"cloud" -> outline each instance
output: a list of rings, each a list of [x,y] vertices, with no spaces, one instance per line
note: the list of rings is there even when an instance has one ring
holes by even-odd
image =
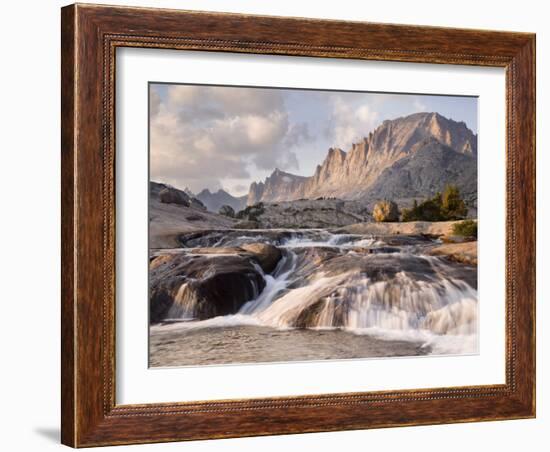
[[[156,90],[150,90],[150,112],[151,116],[154,116],[158,114],[161,102],[160,97]]]
[[[255,168],[271,170],[277,166],[283,169],[297,168],[298,163],[293,148],[308,137],[307,127],[291,125],[282,93],[278,90],[176,85],[151,85],[150,145],[151,179],[166,182],[179,187],[187,186],[195,192],[204,188],[219,188],[225,180],[247,180]]]
[[[285,139],[285,145],[290,147],[295,146],[299,146],[303,144],[314,140],[313,136],[310,133],[308,123],[302,122],[293,124],[289,130]]]
[[[276,168],[305,175],[312,174],[316,165],[323,160],[329,146],[335,146],[347,150],[380,125],[383,120],[434,109],[433,101],[428,96],[373,93],[311,91],[192,85],[175,85],[153,84],[150,90],[150,119],[151,179],[183,187],[187,186],[194,191],[223,188],[240,192],[254,180],[261,180]]]
[[[327,129],[327,134],[332,140],[334,145],[346,150],[354,143],[359,141],[364,137],[378,125],[379,116],[378,112],[373,110],[371,106],[361,97],[356,96],[353,100],[350,95],[342,96],[344,95],[336,94],[330,98],[332,111],[330,124]]]
[[[418,112],[424,112],[428,110],[428,108],[420,99],[416,98],[413,101],[413,108]]]
[[[236,184],[231,186],[231,190],[235,193],[239,194],[242,193],[244,194],[248,192],[249,187],[247,185],[241,184]]]

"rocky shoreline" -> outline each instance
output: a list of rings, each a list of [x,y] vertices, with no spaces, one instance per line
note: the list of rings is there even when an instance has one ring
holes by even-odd
[[[474,266],[476,266],[478,261],[478,246],[477,241],[470,241],[472,242],[454,243],[449,243],[436,246],[429,250],[429,254],[435,256],[444,256],[452,261]]]

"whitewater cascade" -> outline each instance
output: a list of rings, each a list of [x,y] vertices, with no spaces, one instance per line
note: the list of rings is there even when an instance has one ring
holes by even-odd
[[[239,309],[238,313],[213,319],[191,322],[187,327],[248,324],[262,325],[277,328],[345,329],[354,332],[383,331],[408,336],[412,331],[435,335],[472,336],[477,334],[477,291],[472,282],[472,271],[453,264],[442,258],[422,254],[422,243],[403,239],[400,244],[388,243],[383,239],[349,234],[332,234],[318,229],[279,236],[274,241],[273,236],[263,237],[264,241],[276,244],[282,251],[282,257],[271,274],[266,274],[256,265],[265,280],[265,287]],[[192,317],[195,300],[187,296],[186,284],[181,284],[175,296],[178,302],[170,309],[169,317],[187,319]],[[206,238],[207,244],[226,247],[259,240],[258,232],[252,237],[244,234],[240,236]]]

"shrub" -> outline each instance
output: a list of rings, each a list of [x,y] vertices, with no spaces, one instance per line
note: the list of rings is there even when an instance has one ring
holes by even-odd
[[[441,194],[437,193],[434,197],[419,204],[415,200],[412,209],[403,209],[403,221],[441,221],[445,219],[442,213],[442,203]]]
[[[444,190],[442,197],[442,213],[445,218],[449,220],[455,220],[464,218],[467,214],[468,210],[463,200],[461,199],[460,194],[458,187],[451,185],[447,185]]]
[[[221,215],[233,218],[235,217],[235,212],[233,208],[231,206],[227,205],[222,205],[218,212]]]
[[[437,193],[434,197],[419,203],[415,200],[412,208],[408,209],[403,209],[402,216],[402,220],[406,222],[411,221],[442,221],[462,219],[467,215],[468,210],[460,195],[459,189],[453,185],[447,185],[444,190],[443,194]]]
[[[471,238],[477,238],[477,222],[472,220],[466,220],[459,223],[454,224],[452,229],[454,235],[466,237]]]
[[[244,209],[240,211],[236,214],[236,218],[241,219],[252,221],[258,221],[258,217],[262,215],[265,211],[264,204],[261,202],[251,206],[248,206]]]
[[[397,204],[395,202],[387,200],[383,200],[375,204],[372,215],[376,222],[392,222],[399,221],[399,213]]]

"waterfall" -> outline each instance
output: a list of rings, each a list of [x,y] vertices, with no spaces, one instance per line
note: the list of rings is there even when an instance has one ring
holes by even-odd
[[[194,312],[197,302],[196,297],[193,292],[188,290],[188,283],[182,283],[178,289],[174,297],[175,303],[173,303],[168,312],[167,319],[172,319],[189,320],[194,318]]]
[[[275,297],[285,290],[291,281],[290,277],[296,268],[297,260],[297,254],[291,251],[285,251],[282,257],[272,275],[268,275],[264,274],[266,285],[264,289],[258,297],[244,304],[239,311],[240,314],[255,315],[271,305]]]
[[[358,330],[376,327],[389,330],[427,330],[437,334],[471,334],[476,332],[477,304],[477,291],[464,282],[445,280],[441,281],[419,282],[400,271],[393,280],[374,282],[361,274],[347,274],[331,277],[322,276],[305,286],[291,290],[256,315],[264,324],[276,327],[344,328]]]
[[[358,331],[371,328],[396,331],[424,330],[437,334],[474,334],[477,330],[477,291],[465,282],[445,275],[448,265],[441,258],[424,256],[433,272],[431,277],[422,278],[405,271],[399,271],[394,276],[375,281],[360,272],[346,272],[334,275],[324,273],[322,266],[314,268],[315,274],[300,278],[296,275],[308,262],[302,262],[298,254],[301,248],[334,247],[344,250],[352,250],[354,246],[369,247],[385,246],[385,242],[352,234],[331,234],[323,231],[317,232],[309,237],[294,236],[284,242],[283,246],[285,250],[282,258],[272,275],[265,275],[266,286],[257,298],[248,302],[240,309],[239,314],[251,316],[262,324],[278,328],[306,327],[311,328],[341,328]],[[397,262],[406,263],[419,258],[401,250],[391,257]],[[292,283],[298,287],[289,288]]]
[[[477,290],[471,284],[473,269],[469,270],[438,257],[425,256],[421,251],[426,244],[426,238],[394,237],[386,239],[354,234],[334,234],[320,230],[303,231],[254,231],[250,233],[240,231],[223,235],[211,234],[206,239],[194,238],[195,244],[212,243],[234,246],[255,241],[275,244],[282,252],[282,256],[272,274],[265,274],[258,265],[253,264],[265,280],[265,287],[234,314],[201,321],[193,326],[261,325],[276,328],[343,329],[360,334],[371,331],[384,332],[407,339],[412,331],[438,336],[473,336],[477,335],[478,299]],[[169,318],[191,319],[196,301],[183,283],[175,295],[175,302],[169,312]]]

